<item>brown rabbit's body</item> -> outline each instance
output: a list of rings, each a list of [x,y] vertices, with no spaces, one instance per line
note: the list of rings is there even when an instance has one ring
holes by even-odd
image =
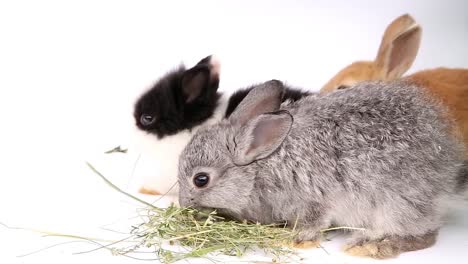
[[[340,71],[323,86],[320,92],[322,94],[349,87],[363,81],[379,80],[386,81],[394,80],[400,78],[411,66],[417,54],[421,38],[422,29],[410,15],[406,14],[394,20],[387,28],[383,36],[379,50],[374,61],[358,61],[351,64]],[[449,109],[450,118],[454,119],[456,123],[456,132],[461,136],[466,147],[468,147],[468,69],[435,68],[435,69],[424,70],[405,77],[410,82],[426,90],[437,99],[441,100]],[[468,160],[468,150],[465,156]]]
[[[427,89],[430,94],[439,99],[449,108],[449,112],[456,122],[458,131],[462,136],[465,146],[468,146],[468,69],[435,68],[437,69],[424,70],[408,76],[404,78],[424,89]],[[464,155],[468,158],[468,152]]]

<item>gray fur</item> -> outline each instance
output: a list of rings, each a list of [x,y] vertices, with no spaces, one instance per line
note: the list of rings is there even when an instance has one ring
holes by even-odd
[[[422,90],[405,82],[398,81],[389,83],[373,82],[362,83],[352,88],[321,96],[310,96],[294,103],[286,103],[281,106],[282,111],[275,113],[263,113],[278,110],[259,107],[264,112],[254,113],[240,106],[233,115],[257,116],[243,126],[228,119],[212,127],[198,131],[181,155],[179,166],[180,204],[186,206],[216,208],[222,213],[238,219],[245,219],[262,223],[287,222],[293,224],[297,221],[300,231],[298,241],[317,239],[320,230],[331,225],[359,227],[365,228],[364,232],[357,233],[356,239],[377,239],[389,236],[421,236],[439,229],[448,204],[459,197],[459,173],[462,163],[462,145],[451,133],[452,123],[446,119],[444,107],[425,95]],[[268,156],[253,160],[246,165],[237,166],[234,160],[242,159],[239,149],[248,148],[258,135],[245,133],[260,125],[259,121],[268,119],[287,120],[285,115],[292,115],[292,125],[285,138],[276,137],[279,143]],[[210,174],[210,182],[205,188],[196,188],[193,184],[193,177],[198,171]],[[251,105],[263,100],[261,90],[269,89],[269,82],[259,87],[255,95],[248,94],[243,105]],[[273,129],[263,135],[267,137],[279,132]],[[283,122],[278,128],[284,132],[285,126]]]

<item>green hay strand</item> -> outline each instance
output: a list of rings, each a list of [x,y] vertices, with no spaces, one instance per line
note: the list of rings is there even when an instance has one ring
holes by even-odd
[[[143,223],[134,227],[131,233],[135,236],[131,239],[135,244],[129,249],[119,250],[126,254],[141,248],[154,248],[155,253],[163,263],[171,263],[178,260],[193,257],[203,257],[211,253],[219,253],[224,255],[241,257],[249,250],[262,249],[265,253],[280,257],[294,252],[286,246],[291,244],[296,233],[294,229],[286,228],[285,225],[264,225],[244,222],[228,221],[214,211],[206,213],[190,208],[182,208],[172,205],[167,208],[159,208],[132,195],[118,188],[89,163],[87,163],[88,167],[115,190],[143,204],[148,207],[143,216]],[[167,249],[167,245],[172,246],[180,246],[182,250]]]

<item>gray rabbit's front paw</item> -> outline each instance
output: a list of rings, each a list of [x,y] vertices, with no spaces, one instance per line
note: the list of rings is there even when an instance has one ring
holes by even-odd
[[[318,229],[316,228],[309,228],[307,229],[302,229],[296,236],[293,242],[293,247],[296,248],[302,249],[311,248],[316,248],[320,247],[320,233]]]

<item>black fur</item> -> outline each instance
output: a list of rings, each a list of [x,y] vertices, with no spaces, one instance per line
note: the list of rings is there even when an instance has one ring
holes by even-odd
[[[229,100],[225,115],[225,118],[228,118],[250,91],[251,90],[256,86],[255,85],[236,91],[235,93],[231,95]],[[304,91],[299,89],[287,87],[285,87],[285,90],[282,98],[282,102],[283,102],[289,99],[293,101],[297,101],[303,97],[313,94],[310,92]]]
[[[219,105],[221,94],[217,92],[219,84],[219,76],[217,72],[213,72],[213,68],[211,62],[211,55],[199,61],[194,67],[187,70],[183,65],[168,73],[155,83],[151,89],[145,93],[137,100],[134,110],[134,116],[136,125],[139,129],[155,135],[160,139],[166,136],[173,135],[186,129],[191,129],[203,123],[211,117]],[[225,114],[225,118],[229,117],[234,110],[254,86],[236,91],[229,99],[227,108]],[[286,87],[282,101],[289,99],[295,101],[312,93],[296,89]],[[145,125],[141,120],[143,115],[148,115],[154,118],[154,122]]]
[[[468,160],[465,160],[463,163],[462,167],[459,172],[458,174],[457,183],[457,187],[459,191],[463,191],[467,189],[468,187]]]
[[[142,130],[155,135],[159,138],[175,134],[183,130],[192,128],[202,123],[211,117],[218,105],[220,95],[217,91],[219,84],[219,79],[217,75],[212,76],[209,62],[211,57],[207,57],[199,62],[196,66],[187,70],[182,66],[164,76],[148,91],[137,100],[134,110],[134,117],[138,128]],[[155,117],[155,122],[150,125],[144,125],[140,120],[142,115],[150,115]],[[192,94],[190,89],[197,91]],[[192,88],[197,86],[197,90]]]

